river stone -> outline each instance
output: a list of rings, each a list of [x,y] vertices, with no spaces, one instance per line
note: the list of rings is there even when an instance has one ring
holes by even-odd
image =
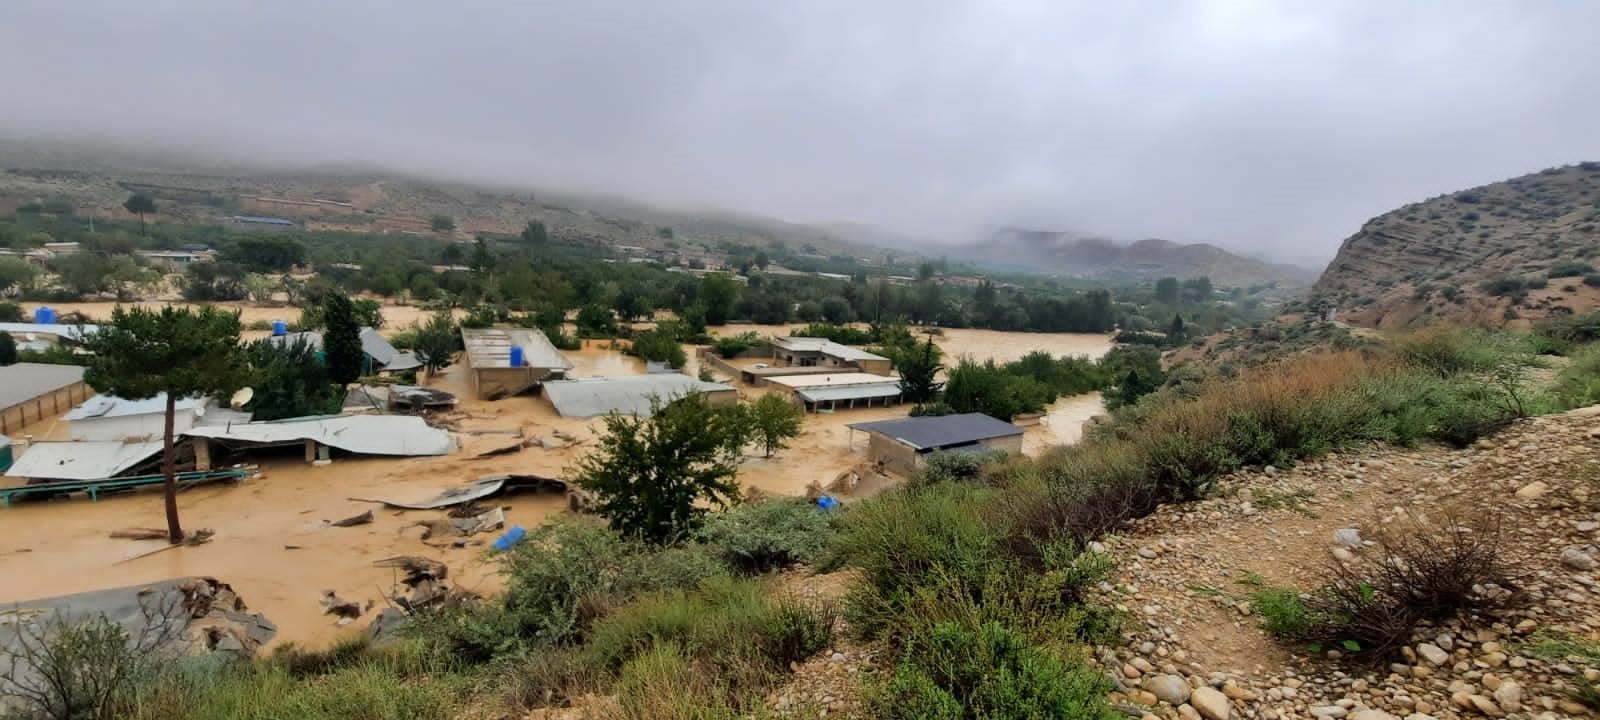
[[[1359,549],[1362,545],[1362,540],[1358,529],[1352,528],[1342,528],[1334,532],[1333,539],[1333,544],[1350,549]]]
[[[1576,547],[1568,547],[1562,551],[1559,558],[1561,563],[1570,569],[1583,571],[1592,570],[1596,567],[1596,560],[1588,553]]]
[[[1149,677],[1142,683],[1142,687],[1152,693],[1161,701],[1176,706],[1181,705],[1189,701],[1191,693],[1189,685],[1180,676],[1168,674],[1160,674]]]
[[[1189,702],[1201,716],[1210,720],[1229,720],[1231,709],[1229,701],[1223,693],[1209,686],[1203,686],[1193,690]]]

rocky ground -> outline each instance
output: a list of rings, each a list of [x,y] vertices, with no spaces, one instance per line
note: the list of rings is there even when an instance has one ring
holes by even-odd
[[[1571,696],[1579,676],[1600,680],[1600,671],[1579,657],[1562,657],[1537,641],[1564,633],[1588,641],[1600,636],[1600,588],[1595,577],[1600,491],[1600,407],[1561,415],[1528,419],[1468,449],[1371,450],[1334,456],[1285,471],[1270,468],[1229,477],[1217,497],[1198,503],[1165,508],[1104,545],[1120,562],[1117,581],[1102,588],[1105,599],[1133,617],[1124,647],[1100,649],[1099,661],[1122,687],[1114,699],[1133,717],[1288,720],[1294,718],[1349,718],[1356,720],[1455,718],[1557,718],[1590,716]],[[1504,553],[1519,566],[1522,602],[1510,610],[1422,629],[1400,656],[1378,666],[1285,643],[1262,631],[1248,598],[1259,584],[1315,589],[1326,567],[1377,551],[1367,535],[1444,521],[1463,522],[1499,517]]]

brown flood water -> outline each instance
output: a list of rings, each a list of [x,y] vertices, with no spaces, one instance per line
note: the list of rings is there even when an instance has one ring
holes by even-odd
[[[526,396],[490,402],[471,399],[461,368],[452,368],[427,382],[459,396],[458,451],[448,456],[410,459],[339,458],[323,468],[306,465],[298,451],[250,458],[262,468],[263,477],[235,486],[198,487],[179,496],[184,527],[215,529],[213,542],[128,560],[163,543],[109,539],[108,533],[118,528],[164,526],[159,492],[140,492],[122,496],[20,504],[0,513],[0,603],[155,581],[181,575],[211,575],[233,585],[250,606],[280,625],[278,641],[318,646],[366,626],[371,612],[346,629],[337,626],[316,601],[328,589],[347,599],[380,605],[395,581],[392,571],[372,566],[372,562],[397,555],[418,555],[446,562],[456,584],[488,593],[500,589],[495,562],[485,549],[494,536],[478,535],[484,545],[455,548],[425,545],[414,523],[443,516],[437,511],[395,511],[349,499],[359,497],[418,499],[485,475],[521,473],[561,476],[592,444],[602,421],[560,418],[542,397]],[[865,460],[865,437],[851,438],[846,424],[904,416],[905,406],[807,415],[801,435],[771,459],[752,454],[740,468],[743,485],[773,494],[800,495],[812,484],[824,486]],[[1010,360],[1039,348],[1058,354],[1101,355],[1111,346],[1107,336],[1018,334],[949,329],[941,343],[950,354]],[[1097,395],[1058,400],[1040,425],[1028,428],[1024,446],[1029,455],[1078,438],[1081,423],[1102,409]],[[569,354],[578,377],[643,373],[645,364],[596,342]],[[513,454],[475,460],[475,454],[515,441],[504,434],[471,435],[469,431],[519,429],[527,436],[546,436],[558,429],[582,440],[578,446],[555,450],[534,447]],[[507,523],[530,527],[566,509],[562,497],[516,496],[496,501],[507,509]],[[46,421],[15,435],[66,439],[65,422]],[[373,524],[342,529],[325,524],[372,508],[376,515]],[[61,311],[82,308],[96,317],[109,316],[111,303],[51,304]],[[282,317],[282,309],[247,308],[248,320]],[[787,327],[731,326],[721,332],[787,332]],[[390,328],[409,326],[399,308],[384,309]],[[763,391],[740,387],[744,396],[755,397]]]

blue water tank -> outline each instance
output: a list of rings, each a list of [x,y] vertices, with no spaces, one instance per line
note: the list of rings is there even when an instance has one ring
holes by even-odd
[[[840,504],[838,500],[828,495],[822,495],[817,498],[816,503],[817,507],[823,511],[830,511],[838,507]]]
[[[513,525],[510,529],[492,543],[491,547],[495,550],[503,552],[508,551],[514,546],[522,541],[526,535],[526,531],[519,525]]]
[[[514,345],[510,347],[509,364],[512,367],[519,367],[523,366],[525,361],[523,348]]]
[[[34,317],[35,324],[54,324],[56,321],[56,312],[54,309],[42,306],[35,310]]]
[[[288,332],[288,327],[286,322],[282,320],[274,320],[272,323],[272,332],[273,336],[286,336]]]

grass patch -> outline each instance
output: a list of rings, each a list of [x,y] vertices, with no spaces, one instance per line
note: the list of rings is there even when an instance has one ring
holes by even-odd
[[[1590,640],[1572,633],[1542,628],[1521,645],[1522,651],[1550,663],[1581,662],[1600,667],[1600,641]]]
[[[1284,492],[1256,492],[1251,503],[1260,510],[1290,509],[1310,515],[1306,506],[1309,501],[1315,497],[1314,491],[1305,489]]]

